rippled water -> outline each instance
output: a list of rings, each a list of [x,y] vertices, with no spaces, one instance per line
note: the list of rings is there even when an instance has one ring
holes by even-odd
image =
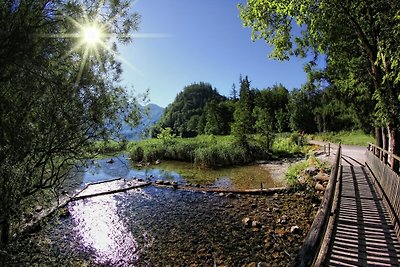
[[[175,161],[164,161],[159,165],[152,165],[147,167],[137,168],[127,157],[127,155],[122,155],[112,158],[114,163],[107,163],[111,158],[89,161],[87,168],[81,168],[81,175],[83,175],[83,183],[88,183],[98,181],[111,179],[116,177],[131,178],[138,178],[151,181],[164,180],[176,181],[180,184],[184,184],[188,183],[230,189],[260,188],[262,183],[264,188],[278,187],[284,185],[283,181],[270,176],[268,169],[258,165],[240,166],[212,169],[198,169],[190,163]]]

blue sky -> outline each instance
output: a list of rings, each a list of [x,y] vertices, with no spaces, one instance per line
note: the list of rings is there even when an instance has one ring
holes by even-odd
[[[303,70],[303,66],[306,61],[294,58],[289,61],[282,62],[268,58],[270,49],[264,41],[260,40],[255,42],[251,42],[251,30],[242,26],[237,7],[238,1],[204,0],[198,1],[176,0],[141,0],[134,3],[133,10],[140,13],[142,17],[138,34],[149,34],[152,38],[136,38],[130,45],[120,47],[121,56],[124,60],[123,67],[122,84],[133,88],[138,94],[150,88],[150,102],[157,104],[164,107],[173,101],[176,95],[187,85],[200,81],[208,82],[222,94],[228,96],[234,82],[239,88],[239,75],[248,76],[252,87],[260,89],[276,84],[281,83],[289,89],[298,88],[306,81],[306,75]]]

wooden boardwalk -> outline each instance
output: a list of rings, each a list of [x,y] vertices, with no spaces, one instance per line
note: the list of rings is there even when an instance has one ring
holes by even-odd
[[[385,208],[381,197],[377,192],[373,179],[370,175],[368,169],[356,161],[352,161],[344,156],[342,159],[343,165],[339,195],[338,209],[331,240],[326,258],[323,265],[326,266],[400,266],[400,244],[393,229],[388,213]]]

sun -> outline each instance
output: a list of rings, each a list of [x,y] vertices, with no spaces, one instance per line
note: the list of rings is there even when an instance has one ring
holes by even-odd
[[[94,25],[86,25],[82,27],[82,41],[89,47],[93,47],[101,43],[103,38],[101,29],[98,26]]]

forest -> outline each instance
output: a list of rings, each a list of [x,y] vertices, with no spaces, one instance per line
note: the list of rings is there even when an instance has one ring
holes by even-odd
[[[226,97],[219,94],[217,89],[210,84],[202,82],[188,85],[176,97],[174,101],[166,109],[164,114],[159,122],[151,131],[151,136],[156,137],[161,129],[171,128],[173,134],[183,137],[192,137],[203,134],[220,135],[260,134],[267,136],[275,133],[292,132],[306,133],[327,132],[346,130],[361,130],[368,134],[373,131],[372,123],[373,119],[373,102],[362,101],[358,102],[343,93],[332,85],[319,90],[314,87],[305,85],[304,88],[289,90],[280,84],[262,89],[252,88],[248,76],[239,78],[238,90],[233,83],[230,96]]]

